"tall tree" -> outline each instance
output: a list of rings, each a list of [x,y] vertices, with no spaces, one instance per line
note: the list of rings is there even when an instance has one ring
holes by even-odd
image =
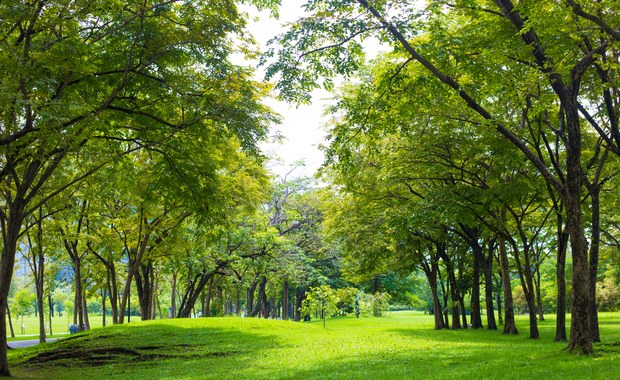
[[[234,1],[132,1],[121,3],[105,1],[47,1],[25,2],[10,0],[0,4],[0,58],[2,95],[0,99],[1,153],[0,185],[3,196],[0,218],[3,240],[0,262],[0,375],[10,376],[6,355],[6,336],[5,315],[16,249],[25,219],[56,194],[78,182],[123,152],[154,145],[181,131],[206,128],[224,135],[237,135],[244,148],[254,149],[270,118],[259,101],[262,86],[251,82],[249,70],[233,66],[228,60],[234,33],[242,43],[249,41],[243,33],[244,19],[239,15]],[[58,176],[58,170],[71,155],[79,161],[67,177]]]
[[[441,1],[429,3],[428,7],[420,11],[418,4],[401,1],[395,2],[356,0],[358,1],[308,2],[304,7],[312,14],[302,19],[277,41],[281,42],[277,60],[268,67],[267,75],[283,74],[277,85],[286,99],[308,100],[308,90],[320,85],[315,79],[318,74],[326,76],[325,84],[330,88],[333,74],[346,74],[359,69],[363,39],[375,31],[384,42],[389,42],[406,57],[404,65],[417,61],[417,68],[426,72],[449,90],[449,96],[477,116],[477,122],[494,128],[500,137],[510,142],[534,166],[549,185],[561,195],[567,212],[567,225],[573,258],[573,303],[569,351],[589,354],[593,352],[589,321],[589,263],[581,200],[583,188],[582,135],[585,98],[602,99],[586,84],[607,83],[603,76],[590,75],[598,65],[602,67],[614,50],[607,48],[617,41],[618,34],[611,25],[617,24],[617,13],[611,3],[597,3],[585,10],[576,2],[561,3],[550,1],[522,3],[516,8],[511,0],[497,0],[488,8],[466,2],[448,5]],[[560,164],[552,168],[525,139],[519,136],[522,117],[510,111],[521,107],[501,107],[504,100],[517,104],[524,104],[529,100],[558,116],[549,119],[548,128],[559,136],[565,153]],[[615,120],[611,122],[598,131],[611,147]],[[271,49],[266,58],[275,56],[276,51]],[[422,31],[423,37],[411,38]],[[592,30],[592,35],[584,34],[584,30]],[[542,88],[544,96],[538,96]]]

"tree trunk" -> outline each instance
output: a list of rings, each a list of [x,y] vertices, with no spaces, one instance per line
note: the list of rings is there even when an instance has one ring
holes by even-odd
[[[87,302],[85,294],[85,289],[81,297],[82,303],[83,323],[83,331],[91,330],[90,329],[89,317],[88,315]]]
[[[600,342],[600,335],[598,319],[598,312],[596,304],[596,287],[598,276],[599,246],[600,248],[600,187],[598,182],[590,186],[591,208],[591,238],[589,264],[589,293],[588,302],[590,329],[591,338],[592,342]]]
[[[283,285],[283,289],[282,310],[282,319],[284,320],[288,320],[288,314],[289,294],[289,282],[285,280]]]
[[[504,295],[504,313],[505,317],[503,334],[510,335],[514,335],[519,334],[515,323],[512,292],[510,281],[510,276],[507,252],[506,251],[506,245],[503,236],[500,234],[498,238],[500,257],[500,266],[502,283],[502,287]],[[501,212],[505,215],[505,209]]]
[[[437,281],[438,265],[436,257],[431,257],[431,264],[423,260],[422,268],[428,280],[432,295],[433,299],[433,311],[435,324],[434,328],[437,330],[443,329],[445,325],[443,320],[442,309],[438,293],[438,286]]]
[[[556,279],[557,287],[556,310],[556,333],[554,341],[567,341],[566,326],[566,283],[565,272],[567,247],[569,236],[565,228],[563,228],[563,218],[560,212],[557,216],[557,231],[558,247],[556,265]]]
[[[107,313],[106,306],[106,291],[105,287],[101,289],[102,295],[102,326],[105,327],[106,325],[106,311]]]
[[[474,255],[473,279],[472,280],[471,307],[471,325],[473,329],[478,329],[483,327],[482,322],[481,316],[480,295],[480,268],[481,264],[478,255]],[[466,317],[466,313],[464,307],[464,301],[463,304],[463,308],[464,318]],[[463,295],[462,299],[465,297]]]
[[[181,303],[177,317],[180,318],[186,318],[190,317],[193,308],[201,293],[204,289],[207,284],[215,274],[214,272],[208,272],[204,270],[194,278],[188,285],[182,298]]]
[[[51,294],[48,294],[49,315],[49,335],[52,336],[53,334],[53,315],[54,317],[53,306],[52,298]]]
[[[566,147],[566,162],[567,172],[564,196],[567,215],[567,222],[573,261],[573,276],[572,280],[573,292],[572,312],[570,338],[568,348],[569,352],[577,352],[585,354],[592,354],[593,352],[589,313],[590,279],[587,245],[583,225],[581,207],[582,174],[581,159],[581,135],[576,96],[571,94],[561,99],[566,116],[566,128],[568,136]]]
[[[443,305],[442,310],[444,322],[444,327],[448,329],[450,328],[449,317],[449,286],[445,285],[443,280],[440,277],[440,282],[442,290]],[[438,274],[440,273],[439,271]]]
[[[236,316],[240,316],[241,314],[241,285],[238,285],[236,289],[235,306],[235,312]]]
[[[254,296],[256,288],[258,285],[258,280],[256,277],[251,283],[247,290],[247,297],[246,312],[246,316],[251,317],[253,317],[254,303]]]
[[[269,307],[266,292],[267,277],[263,275],[258,288],[258,300],[257,309],[254,315],[258,314],[259,312],[262,318],[269,318]]]
[[[115,266],[112,262],[108,267],[108,287],[110,290],[109,294],[111,311],[112,317],[112,324],[119,324],[119,313],[118,306],[119,308],[118,299],[119,299],[118,294],[118,290],[116,276]]]
[[[493,261],[495,246],[495,241],[491,240],[488,244],[488,253],[486,258],[482,262],[482,268],[485,284],[485,301],[487,324],[487,329],[492,330],[497,330],[497,325],[493,306],[494,302],[493,283]]]
[[[451,329],[460,329],[461,327],[459,302],[460,298],[458,292],[456,279],[452,263],[449,256],[447,254],[444,243],[436,243],[437,250],[445,265],[447,274],[451,300],[452,324]]]
[[[535,283],[534,283],[536,291],[536,297],[538,316],[538,320],[540,321],[544,321],[544,313],[542,300],[541,295],[541,281],[540,264],[540,260],[536,265],[535,269],[536,275],[535,279],[536,279]]]
[[[297,287],[296,290],[295,312],[295,321],[299,322],[300,320],[301,322],[301,311],[302,303],[305,297],[305,289],[301,287]]]
[[[171,300],[171,310],[170,317],[173,318],[176,316],[177,307],[176,306],[176,296],[177,280],[178,270],[173,273],[172,281]]]
[[[84,316],[83,286],[81,274],[81,261],[78,255],[74,255],[73,259],[74,273],[75,290],[74,309],[74,318],[73,323],[78,325],[78,331],[85,331]]]
[[[512,244],[514,252],[514,257],[517,264],[519,276],[528,308],[530,332],[529,339],[538,339],[539,335],[537,325],[536,304],[534,294],[532,274],[532,269],[529,258],[530,255],[527,241],[523,238],[524,249],[523,254],[525,264],[522,267],[519,251],[516,242],[512,241]]]
[[[214,281],[214,277],[211,277],[208,287],[206,291],[205,304],[205,311],[206,315],[204,316],[210,317],[211,315],[211,303],[213,288]]]
[[[498,320],[500,325],[503,325],[504,323],[502,309],[501,291],[499,289],[496,295],[497,304],[498,316]],[[500,289],[501,287],[501,276],[500,278]]]
[[[150,320],[154,319],[152,312],[153,297],[153,272],[154,270],[152,261],[148,260],[146,263],[138,265],[140,269],[136,270],[135,276],[136,288],[140,305],[141,317],[142,320]]]
[[[468,325],[466,311],[464,299],[464,294],[461,294],[459,297],[459,303],[462,313],[462,328],[467,329],[468,327]]]

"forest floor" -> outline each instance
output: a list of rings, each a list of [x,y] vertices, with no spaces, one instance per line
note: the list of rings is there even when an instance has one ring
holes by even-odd
[[[519,317],[518,326],[521,336],[503,336],[499,331],[477,330],[433,330],[433,316],[410,312],[393,312],[382,318],[360,318],[348,317],[328,319],[325,329],[321,321],[298,323],[287,321],[235,318],[172,319],[98,328],[45,345],[9,351],[11,370],[17,378],[78,379],[306,379],[403,379],[407,378],[456,379],[535,379],[617,379],[620,373],[620,313],[600,313],[602,343],[595,344],[596,355],[582,356],[567,353],[564,349],[567,343],[553,343],[555,321],[550,317],[539,324],[541,340],[527,339],[528,329],[526,316]]]

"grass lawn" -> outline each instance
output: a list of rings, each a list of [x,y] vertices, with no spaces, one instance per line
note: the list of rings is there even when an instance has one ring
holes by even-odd
[[[602,343],[595,345],[597,355],[590,357],[568,354],[563,350],[566,344],[553,342],[555,321],[551,319],[540,323],[541,340],[527,340],[527,321],[524,316],[517,321],[521,336],[502,336],[499,332],[482,330],[434,331],[432,316],[406,312],[395,312],[383,318],[340,318],[328,320],[326,329],[319,320],[308,323],[240,318],[213,318],[153,321],[94,329],[45,346],[10,351],[9,357],[13,374],[19,378],[76,379],[291,379],[398,379],[427,378],[482,379],[486,378],[519,379],[612,379],[620,377],[620,313],[600,313]]]
[[[39,333],[39,319],[33,315],[29,316],[13,318],[12,322],[15,334],[15,339],[8,335],[8,341],[34,339],[38,339]],[[46,332],[49,337],[61,337],[69,333],[68,325],[72,323],[72,314],[63,313],[62,317],[55,315],[52,319],[52,335],[49,335],[49,329],[48,327],[49,319],[46,315],[45,321],[46,327]],[[89,317],[90,324],[93,328],[102,326],[102,317],[99,315],[93,315]],[[108,316],[107,321],[108,325],[112,323],[112,318]],[[10,333],[9,326],[7,320],[7,328],[9,335]],[[22,334],[22,323],[24,327],[24,334]],[[131,317],[134,318],[139,321],[139,317]]]

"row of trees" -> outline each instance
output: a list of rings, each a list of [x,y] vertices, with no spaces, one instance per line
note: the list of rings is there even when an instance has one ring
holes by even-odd
[[[472,264],[471,294],[477,301],[479,273],[484,277],[487,317],[491,318],[491,273],[500,267],[505,302],[510,305],[509,269],[515,264],[531,316],[530,337],[537,337],[535,297],[536,267],[544,255],[553,255],[557,261],[558,311],[558,339],[564,339],[566,251],[571,253],[572,316],[569,351],[592,354],[592,342],[599,339],[596,306],[596,283],[600,270],[601,231],[605,231],[605,242],[617,249],[617,214],[612,193],[620,152],[618,58],[618,2],[540,1],[426,1],[346,1],[306,2],[308,15],[291,27],[265,56],[268,77],[279,76],[278,88],[283,99],[307,102],[310,90],[319,86],[332,87],[334,75],[356,76],[354,85],[346,86],[338,100],[328,153],[333,181],[344,188],[342,216],[348,225],[367,227],[349,231],[344,243],[350,252],[361,250],[362,264],[370,269],[393,257],[392,267],[419,263],[428,275],[433,288],[440,260],[446,268],[455,326],[462,292],[456,285],[466,257]],[[363,64],[364,41],[375,37],[394,51],[367,66]],[[505,309],[505,333],[515,332],[510,307]],[[479,305],[473,305],[474,325],[478,326]],[[473,255],[465,256],[461,242],[468,245]],[[488,326],[494,329],[495,321],[488,319]],[[437,328],[443,323],[437,314]],[[493,256],[500,256],[496,267]]]
[[[2,232],[2,253],[0,259],[0,376],[8,376],[6,313],[16,254],[21,251],[29,255],[41,313],[48,258],[64,250],[73,268],[78,322],[83,325],[85,282],[107,283],[115,320],[122,321],[131,283],[136,280],[142,308],[146,314],[155,277],[153,256],[174,239],[182,240],[177,226],[191,222],[197,235],[203,226],[226,224],[232,211],[257,202],[266,179],[257,145],[276,118],[261,102],[267,87],[252,80],[252,70],[230,63],[231,53],[253,54],[251,37],[245,32],[245,20],[233,1],[27,1],[11,0],[0,3],[0,192],[0,225]],[[99,279],[86,262],[94,256],[106,269]],[[123,277],[116,273],[119,260],[129,268]],[[258,6],[272,6],[269,1],[257,1]]]
[[[11,1],[0,4],[0,58],[2,94],[0,98],[0,222],[3,237],[0,264],[0,375],[10,375],[6,357],[6,314],[16,254],[26,256],[37,294],[38,315],[61,276],[74,288],[74,324],[88,327],[87,298],[98,292],[114,323],[123,323],[134,288],[143,320],[163,316],[161,300],[169,297],[172,317],[189,317],[199,304],[202,315],[231,313],[299,319],[307,289],[323,284],[337,289],[361,283],[371,295],[391,287],[394,302],[418,303],[408,284],[412,272],[421,271],[426,277],[437,328],[468,326],[465,310],[470,309],[472,327],[482,327],[482,307],[486,308],[486,327],[497,328],[493,303],[500,300],[505,333],[516,333],[513,312],[513,279],[520,285],[530,314],[530,337],[536,338],[543,266],[551,262],[555,265],[557,340],[566,339],[564,316],[569,305],[572,312],[570,350],[589,353],[598,337],[595,285],[618,277],[599,263],[617,265],[618,221],[615,205],[620,137],[618,130],[617,17],[612,3],[581,6],[575,2],[524,2],[516,7],[509,1],[412,4],[405,2],[332,1],[307,3],[310,14],[279,39],[281,50],[267,52],[268,75],[282,74],[277,87],[288,100],[305,100],[321,75],[329,89],[332,75],[359,73],[354,83],[343,88],[333,109],[334,119],[324,178],[335,185],[333,189],[312,189],[308,179],[269,181],[257,145],[276,118],[261,102],[267,86],[251,80],[252,70],[233,65],[227,57],[234,52],[252,53],[244,22],[233,1],[98,2],[96,1]],[[363,39],[373,33],[395,49],[369,65],[362,65]],[[273,1],[257,1],[258,6],[275,6]],[[565,282],[567,263],[572,284]]]

